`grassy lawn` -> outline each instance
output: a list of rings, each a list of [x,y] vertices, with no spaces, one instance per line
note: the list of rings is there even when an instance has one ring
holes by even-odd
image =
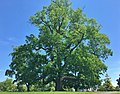
[[[105,93],[101,92],[0,92],[0,94],[120,94],[120,92],[118,93],[107,93],[103,92]]]
[[[102,93],[94,92],[0,92],[0,94],[100,94]]]

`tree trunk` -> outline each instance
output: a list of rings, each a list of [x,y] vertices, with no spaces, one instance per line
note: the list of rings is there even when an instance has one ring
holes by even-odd
[[[42,86],[43,90],[41,91],[45,91],[45,81],[43,77],[42,81],[43,80]]]
[[[56,81],[56,88],[55,86],[56,91],[62,91],[62,82],[60,77],[58,77],[58,79]]]
[[[75,88],[74,86],[75,90],[76,92],[78,88],[77,82],[77,78],[75,81]],[[77,72],[75,70],[75,78],[77,76]]]
[[[26,82],[27,92],[30,92],[30,85],[31,84],[27,83]]]
[[[76,92],[78,87],[77,86],[74,87],[75,89]]]

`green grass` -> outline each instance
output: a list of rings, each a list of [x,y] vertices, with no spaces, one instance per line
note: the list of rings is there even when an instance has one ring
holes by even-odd
[[[110,94],[108,93],[98,92],[0,92],[0,94]],[[120,92],[118,93],[110,93],[111,94],[120,94]]]
[[[0,94],[100,94],[102,93],[94,92],[0,92]]]

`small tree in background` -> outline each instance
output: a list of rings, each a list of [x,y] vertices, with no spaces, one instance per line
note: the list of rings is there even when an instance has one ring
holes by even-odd
[[[107,73],[105,76],[105,77],[103,85],[100,86],[99,90],[104,91],[113,91],[115,89],[111,82],[111,79]]]
[[[120,89],[120,77],[116,80],[117,82],[117,84]],[[119,76],[120,76],[120,75],[119,74]]]

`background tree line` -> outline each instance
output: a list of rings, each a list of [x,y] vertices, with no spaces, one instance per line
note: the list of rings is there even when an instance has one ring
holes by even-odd
[[[27,91],[27,89],[25,85],[21,85],[13,84],[13,80],[12,79],[8,79],[8,78],[4,81],[0,82],[0,91],[9,92],[23,92]],[[105,77],[105,79],[103,79],[102,84],[98,87],[97,91],[120,91],[120,90],[119,86],[114,87],[111,82],[110,78],[107,74]],[[48,84],[43,87],[38,86],[38,84],[35,84],[30,87],[30,90],[33,91],[38,91],[36,92],[41,91],[55,91],[55,84],[52,82]],[[67,87],[69,88],[65,88],[64,91],[74,91],[74,88],[73,88]],[[94,88],[93,90],[95,90]],[[81,90],[82,92],[82,89]]]
[[[98,24],[96,20],[92,18],[88,18],[82,11],[80,8],[74,10],[71,6],[72,3],[68,0],[51,0],[51,4],[48,6],[44,6],[42,10],[37,12],[35,15],[31,16],[30,20],[31,24],[35,25],[38,29],[40,33],[36,36],[32,34],[28,36],[26,36],[25,44],[15,47],[10,55],[12,56],[12,61],[10,65],[10,69],[6,70],[6,75],[10,77],[15,77],[15,80],[12,82],[15,83],[19,86],[22,85],[26,85],[27,91],[30,91],[30,88],[34,85],[38,86],[39,88],[43,88],[47,85],[51,83],[53,83],[56,91],[59,91],[64,90],[68,88],[75,88],[75,90],[79,89],[83,89],[96,88],[101,85],[100,75],[104,74],[106,72],[107,68],[107,67],[104,63],[108,56],[112,56],[112,50],[106,47],[110,44],[110,41],[107,35],[103,34],[100,32],[101,26],[102,25]]]
[[[4,81],[0,82],[0,91],[7,92],[23,92],[27,91],[27,89],[25,85],[20,85],[14,84],[12,79],[8,79],[8,78]],[[42,86],[41,88],[36,85],[38,84],[35,84],[30,87],[31,91],[43,91],[43,89],[47,91],[55,91],[54,86],[54,85],[55,84],[51,83],[47,85],[43,88]]]

